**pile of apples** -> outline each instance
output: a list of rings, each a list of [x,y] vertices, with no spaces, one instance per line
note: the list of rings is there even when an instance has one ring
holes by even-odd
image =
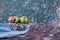
[[[25,23],[23,24],[28,23],[28,18],[25,16],[17,17],[19,16],[12,16],[8,17],[8,22],[11,23]]]

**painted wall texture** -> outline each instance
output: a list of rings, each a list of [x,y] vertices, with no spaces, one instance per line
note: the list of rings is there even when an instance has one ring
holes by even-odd
[[[59,5],[60,0],[0,0],[0,22],[5,23],[6,23],[9,16],[19,16],[26,15],[29,19],[31,21],[37,23],[48,23],[53,21],[57,19],[57,17],[56,10]]]

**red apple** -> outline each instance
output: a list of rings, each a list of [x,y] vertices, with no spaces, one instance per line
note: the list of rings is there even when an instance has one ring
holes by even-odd
[[[8,18],[8,22],[11,23],[13,23],[15,19],[13,18],[15,17],[11,16]]]

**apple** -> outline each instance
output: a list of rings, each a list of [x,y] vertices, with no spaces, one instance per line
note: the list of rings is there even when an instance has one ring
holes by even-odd
[[[15,23],[20,23],[20,21],[19,17],[15,16],[14,17],[15,19]]]
[[[10,16],[8,19],[9,24],[10,23],[14,23],[14,19],[15,20],[13,16]]]
[[[28,22],[28,18],[26,16],[22,16],[21,18],[20,16],[21,23],[27,23]]]

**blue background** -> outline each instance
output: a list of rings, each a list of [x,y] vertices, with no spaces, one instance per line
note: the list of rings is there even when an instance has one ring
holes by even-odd
[[[29,21],[37,23],[48,23],[53,21],[57,19],[56,8],[59,4],[60,0],[0,0],[0,22],[3,23],[7,23],[7,20],[9,16],[20,16],[18,17],[25,15],[29,18]],[[55,5],[55,3],[56,3],[56,4]]]

